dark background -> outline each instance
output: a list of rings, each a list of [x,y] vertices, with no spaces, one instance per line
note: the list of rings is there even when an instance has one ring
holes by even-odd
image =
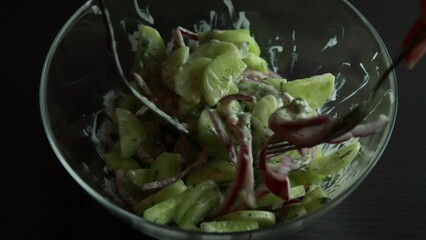
[[[58,161],[49,145],[41,123],[38,102],[38,89],[43,63],[50,45],[63,24],[84,1],[80,0],[57,1],[51,0],[38,1],[9,1],[10,6],[2,6],[1,21],[3,33],[1,64],[3,79],[2,95],[6,97],[1,120],[5,133],[6,147],[3,143],[2,175],[3,190],[0,194],[0,228],[7,231],[1,234],[13,233],[7,239],[22,236],[28,239],[148,239],[148,238],[115,218],[88,196],[76,183]],[[398,117],[391,141],[381,159],[366,180],[339,206],[321,219],[290,239],[426,239],[426,149],[425,145],[426,129],[426,58],[414,70],[408,71],[402,66],[397,69],[399,102]],[[397,0],[379,1],[353,0],[352,2],[370,21],[382,37],[392,57],[398,54],[404,36],[419,14],[418,0],[406,1]],[[15,88],[20,89],[16,96]]]

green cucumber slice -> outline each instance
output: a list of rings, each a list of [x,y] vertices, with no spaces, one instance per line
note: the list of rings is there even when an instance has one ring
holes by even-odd
[[[200,183],[204,181],[211,180],[217,183],[229,182],[234,179],[236,172],[236,167],[228,161],[224,160],[212,160],[198,168],[189,173],[185,183],[188,185],[195,185]]]
[[[164,42],[162,38],[157,30],[151,27],[146,25],[142,25],[139,29],[139,36],[136,49],[135,60],[132,72],[136,72],[145,80],[152,91],[156,92],[157,90],[161,90],[161,63],[167,58],[167,54]]]
[[[271,95],[267,95],[259,100],[255,105],[252,112],[252,119],[251,119],[253,127],[253,142],[255,146],[260,146],[267,138],[273,134],[273,133],[269,128],[268,122],[269,116],[280,106],[275,96]]]
[[[229,53],[234,53],[238,54],[239,50],[235,44],[229,42],[225,42],[216,40],[209,40],[197,46],[194,50],[190,55],[191,60],[192,59],[199,58],[207,58],[214,59],[218,56],[222,54]]]
[[[282,87],[286,82],[287,84],[287,80],[283,78],[266,78],[261,81],[271,86],[277,90],[280,94],[282,91]]]
[[[143,216],[144,211],[149,208],[157,204],[175,196],[183,192],[187,189],[187,187],[181,179],[180,179],[170,185],[165,187],[159,191],[150,195],[138,203],[134,206],[133,207],[134,212],[139,216]]]
[[[208,153],[213,155],[218,158],[229,159],[229,156],[224,145],[221,142],[216,132],[216,131],[207,111],[204,109],[201,113],[198,120],[197,125],[197,135],[199,140],[203,147]]]
[[[242,210],[240,211],[232,212],[221,216],[216,219],[216,220],[223,221],[254,221],[258,222],[259,226],[260,227],[271,226],[275,224],[275,214],[269,211],[257,210]]]
[[[204,74],[202,78],[202,88],[204,98],[209,105],[212,106],[216,105],[221,98],[228,95],[238,93],[238,89],[235,85],[235,82],[240,75],[244,70],[246,68],[246,64],[242,60],[238,59],[238,53],[227,53],[217,56],[206,68]]]
[[[277,196],[272,193],[268,193],[261,197],[257,202],[257,207],[260,208],[273,208],[276,206],[280,207],[284,201],[283,199]],[[289,200],[291,200],[302,197],[306,194],[305,187],[303,186],[298,186],[289,189]]]
[[[140,167],[138,163],[132,158],[130,157],[126,158],[120,157],[122,156],[118,153],[111,152],[106,154],[105,155],[104,153],[103,158],[109,167],[113,170],[117,170],[121,169],[125,170],[132,169],[139,169]]]
[[[255,221],[212,221],[210,222],[204,222],[200,224],[200,229],[204,232],[219,233],[234,232],[249,231],[259,229],[259,224]]]
[[[215,30],[204,32],[199,32],[198,34],[198,38],[201,44],[202,43],[208,41],[206,40],[216,39],[222,41],[235,43],[244,42],[248,42],[249,46],[249,51],[258,56],[260,56],[261,51],[259,46],[255,40],[250,34],[250,30],[246,29],[237,29],[235,30]]]
[[[208,58],[195,58],[197,59],[190,60],[182,66],[178,70],[174,78],[174,87],[176,94],[183,98],[186,102],[196,104],[200,103],[200,99],[202,94],[203,77],[206,69],[212,60]]]
[[[294,170],[289,173],[289,178],[291,186],[292,185],[298,186],[299,185],[305,185],[320,184],[324,178],[324,176],[315,174],[308,170]]]
[[[309,169],[311,173],[324,176],[333,174],[338,172],[342,169],[350,164],[359,153],[361,147],[360,143],[356,141],[345,146],[325,156],[319,157],[314,158],[312,162],[308,165],[308,169]]]
[[[185,214],[197,201],[199,199],[207,194],[217,188],[217,186],[214,181],[209,180],[201,183],[196,186],[190,191],[186,195],[184,199],[179,205],[175,212],[174,219],[177,223],[181,222],[182,218]]]
[[[184,229],[196,229],[196,225],[197,225],[201,222],[219,205],[223,198],[218,190],[213,190],[215,191],[211,191],[200,198],[194,203],[193,207],[188,210],[184,215],[181,220],[178,224],[179,228]]]
[[[249,52],[245,58],[242,60],[246,63],[247,67],[248,68],[254,70],[259,71],[263,73],[268,73],[269,69],[268,68],[268,64],[266,60],[251,52]]]
[[[153,181],[153,176],[154,178],[153,172],[150,170],[152,169],[136,169],[132,170],[128,170],[124,171],[124,174],[129,181],[135,186],[139,189],[142,190],[144,185],[145,184]]]
[[[143,218],[148,221],[163,225],[166,225],[172,222],[176,208],[182,201],[187,193],[187,191],[186,191],[174,197],[168,199],[149,208],[143,213]]]
[[[132,94],[125,94],[127,93],[120,92],[117,96],[117,108],[119,108],[127,110],[134,114],[142,105],[139,99],[138,99]]]
[[[180,172],[181,168],[181,158],[180,154],[174,153],[164,152],[158,156],[151,165],[151,169],[153,176],[153,180],[156,181],[160,181],[168,178],[171,177]]]
[[[311,187],[307,192],[301,203],[301,204],[308,213],[313,211],[329,201],[330,199],[324,191],[321,186],[311,186]]]
[[[174,90],[174,77],[180,66],[181,66],[188,61],[189,57],[189,47],[185,46],[183,46],[173,51],[168,57],[162,64],[162,70],[161,68],[162,78],[164,83],[170,90]]]
[[[300,204],[299,205],[293,206],[289,208],[287,213],[285,217],[285,220],[290,220],[301,216],[307,214],[307,212],[305,208]]]
[[[121,155],[122,158],[128,158],[136,154],[146,138],[147,132],[142,123],[137,117],[127,110],[116,107],[115,114],[117,121],[119,132],[120,145]]]
[[[312,77],[290,81],[282,85],[282,91],[287,92],[292,96],[296,98],[300,98],[306,100],[311,108],[316,109],[324,105],[331,97],[334,90],[334,85],[335,77],[330,73],[325,73],[325,74],[313,76]]]
[[[260,99],[268,95],[278,95],[279,92],[272,86],[264,82],[248,81],[242,81],[237,85],[240,93],[244,93],[245,94],[254,96],[258,99]]]

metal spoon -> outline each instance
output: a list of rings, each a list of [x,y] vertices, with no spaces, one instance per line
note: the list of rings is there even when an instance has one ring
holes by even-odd
[[[129,89],[141,102],[158,116],[163,119],[178,130],[180,133],[189,134],[187,127],[182,124],[159,108],[156,104],[149,100],[138,92],[130,83],[128,79],[132,77],[130,71],[126,71],[131,69],[131,62],[127,61],[130,59],[122,59],[121,56],[127,52],[131,51],[130,43],[124,35],[124,31],[118,31],[115,26],[119,25],[122,20],[126,18],[135,19],[138,17],[135,12],[135,8],[134,1],[126,0],[96,0],[102,12],[108,33],[108,43],[119,75]]]

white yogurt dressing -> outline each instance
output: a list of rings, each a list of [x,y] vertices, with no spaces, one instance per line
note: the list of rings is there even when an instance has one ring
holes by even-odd
[[[238,17],[238,19],[233,22],[233,27],[236,29],[241,29],[241,28],[245,29],[249,29],[250,27],[250,22],[246,16],[244,11],[240,11]]]
[[[296,35],[295,31],[293,31],[292,36],[293,49],[291,55],[290,72],[291,73],[292,73],[296,62],[298,60],[297,47],[295,43],[296,39]]]
[[[271,65],[273,71],[276,72],[277,72],[278,68],[276,65],[276,54],[279,53],[283,51],[283,46],[279,45],[273,45],[268,48],[269,56],[269,61]]]
[[[233,0],[223,0],[224,4],[227,6],[230,17],[232,20],[234,13],[234,7],[232,1]]]
[[[149,10],[149,6],[148,6],[144,9],[142,9],[139,5],[137,0],[134,0],[134,3],[136,11],[141,18],[151,24],[154,24],[154,18],[150,15]]]
[[[328,42],[326,44],[322,49],[321,52],[325,51],[327,49],[335,46],[335,44],[336,46],[338,42],[337,40],[337,36],[335,35],[334,37],[330,38]]]
[[[363,82],[359,85],[360,86],[356,89],[350,94],[342,100],[339,103],[339,104],[344,102],[349,99],[353,96],[359,91],[366,86],[369,81],[370,77],[370,75],[366,70],[363,64],[361,63],[359,63],[359,65],[363,71],[364,73]]]

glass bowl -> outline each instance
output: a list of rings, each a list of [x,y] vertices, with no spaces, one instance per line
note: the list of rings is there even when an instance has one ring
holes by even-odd
[[[58,34],[51,47],[45,62],[41,78],[40,91],[41,116],[47,136],[54,151],[66,170],[89,195],[111,213],[142,233],[161,239],[255,239],[280,238],[300,230],[338,205],[362,182],[376,164],[388,143],[396,117],[397,103],[396,75],[392,72],[386,82],[382,84],[371,106],[371,111],[365,121],[374,119],[381,114],[387,115],[391,121],[385,129],[374,135],[360,139],[362,150],[350,165],[323,183],[332,200],[315,211],[288,222],[256,231],[225,234],[212,234],[190,231],[185,231],[150,223],[125,208],[105,181],[108,177],[104,170],[104,163],[93,144],[93,121],[96,114],[104,108],[104,96],[110,90],[124,87],[123,82],[118,77],[110,55],[107,50],[107,35],[102,16],[94,1],[88,1],[72,15]],[[171,36],[171,29],[181,26],[194,31],[212,28],[229,29],[241,26],[248,27],[261,47],[263,57],[268,60],[271,67],[290,80],[327,72],[335,74],[337,93],[334,100],[324,105],[323,110],[336,115],[343,115],[368,95],[378,77],[391,62],[387,49],[375,29],[361,13],[347,1],[333,0],[302,1],[298,0],[242,1],[224,1],[220,0],[200,1],[183,1],[150,0],[139,2],[138,7],[145,12],[145,19],[122,19],[130,38],[139,23],[147,24],[147,13],[155,20],[153,25],[167,41]]]

